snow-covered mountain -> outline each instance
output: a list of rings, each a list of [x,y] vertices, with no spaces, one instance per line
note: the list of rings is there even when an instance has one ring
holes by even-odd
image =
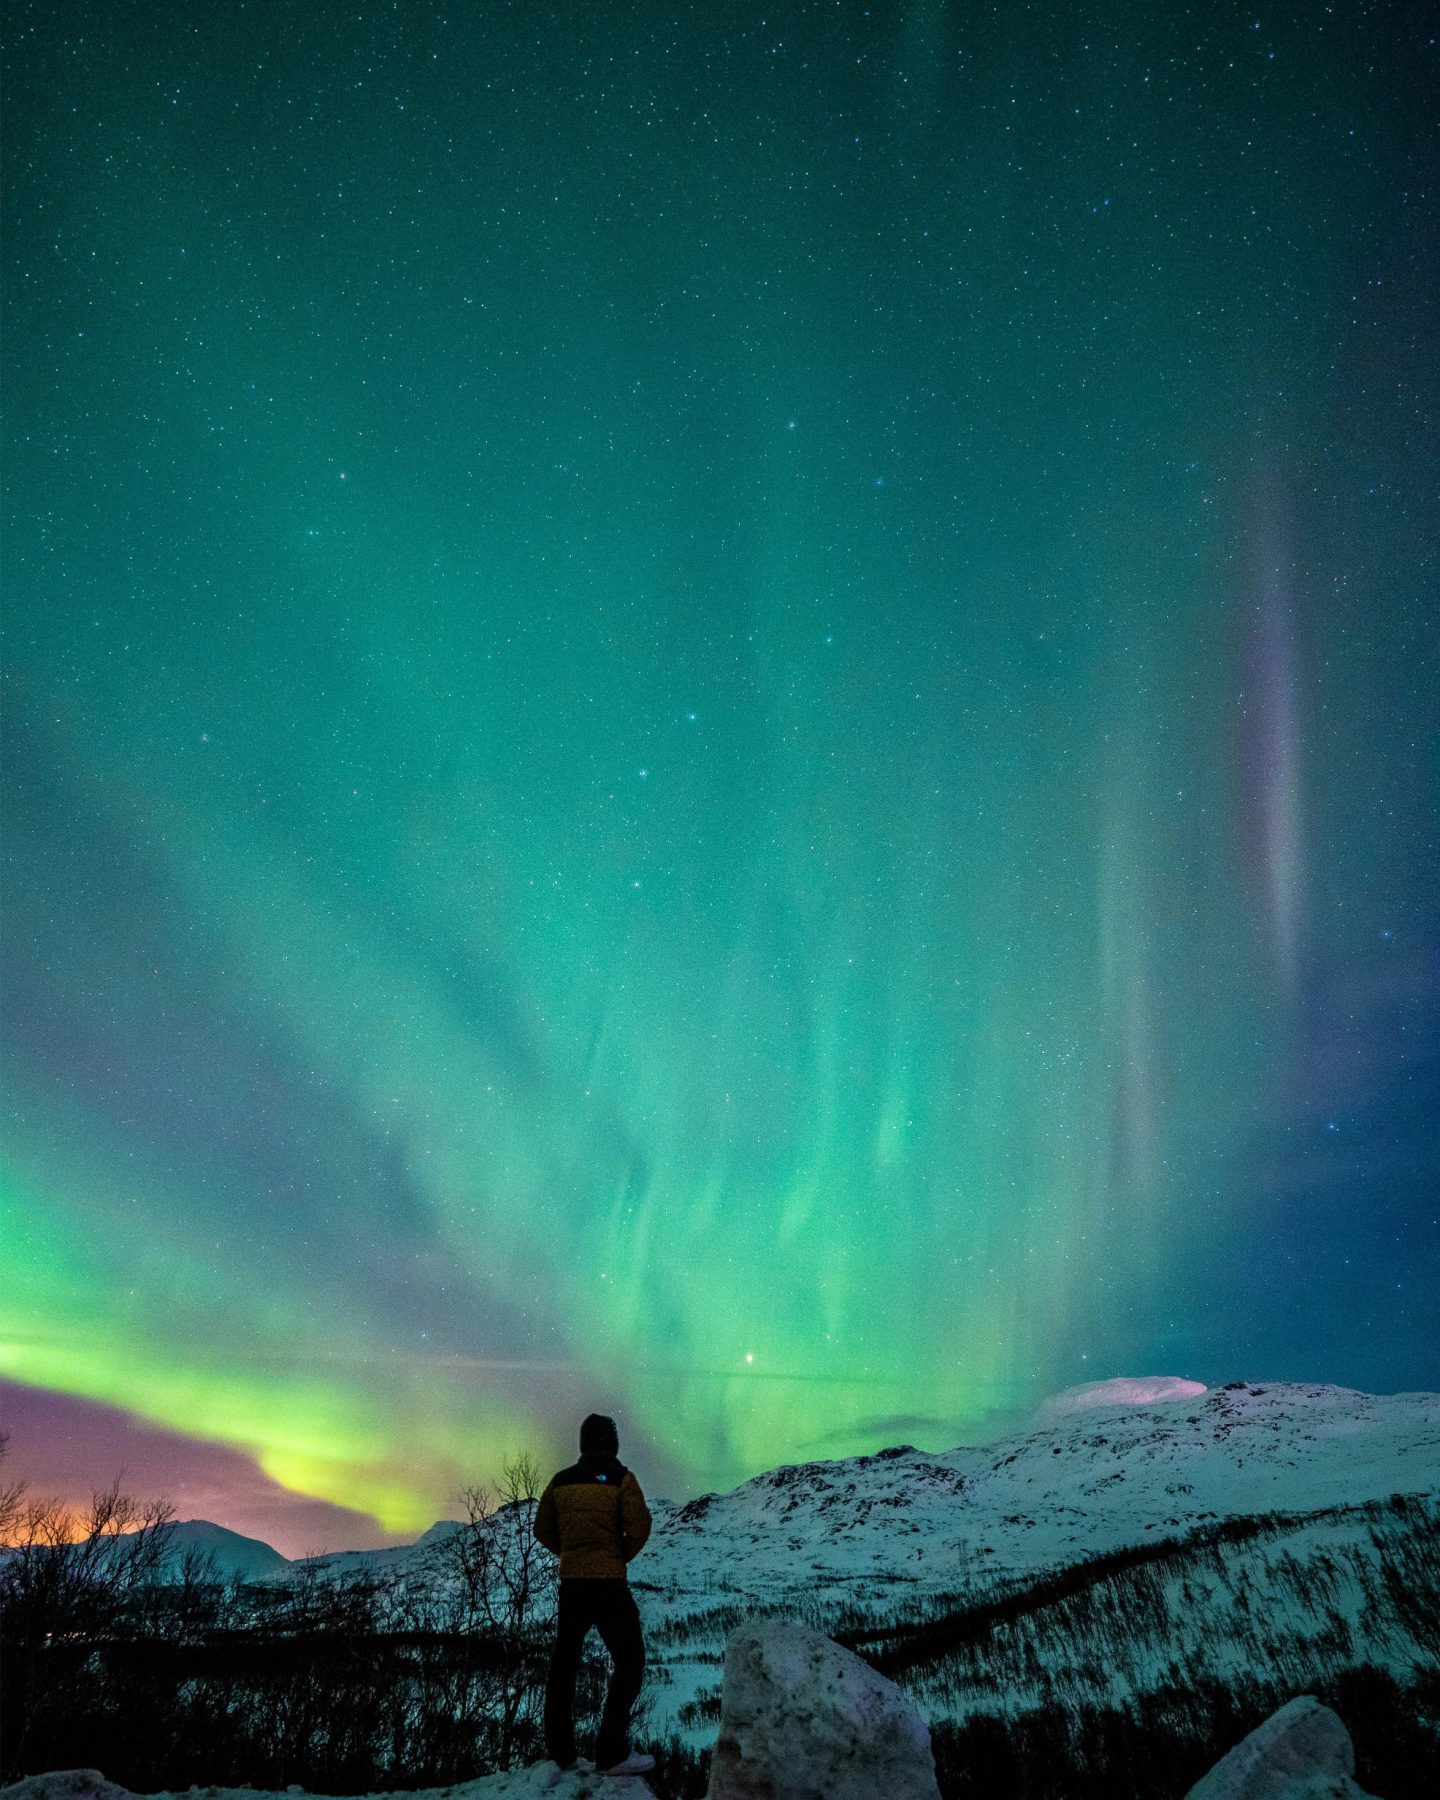
[[[934,1455],[903,1446],[858,1458],[777,1468],[720,1497],[711,1494],[664,1512],[634,1577],[667,1592],[722,1587],[764,1595],[839,1582],[884,1588],[899,1579],[932,1588],[969,1588],[981,1579],[1034,1574],[1090,1555],[1237,1515],[1305,1512],[1405,1494],[1440,1494],[1440,1395],[1372,1396],[1332,1386],[1239,1384],[1137,1405],[1129,1396],[1139,1384],[1122,1381],[1079,1390],[1083,1404],[1045,1408],[1031,1429],[995,1442]]]
[[[1422,1556],[1440,1521],[1440,1395],[1371,1396],[1331,1386],[1238,1383],[1212,1390],[1174,1381],[1099,1383],[1046,1404],[1030,1428],[992,1443],[934,1455],[902,1446],[869,1456],[775,1469],[730,1492],[658,1510],[655,1536],[631,1571],[654,1642],[656,1724],[700,1743],[716,1717],[716,1653],[726,1631],[750,1610],[791,1611],[881,1657],[891,1654],[933,1721],[1008,1707],[1121,1704],[1175,1680],[1305,1682],[1358,1662],[1407,1669],[1416,1646],[1414,1625],[1396,1596],[1394,1570]],[[1394,1506],[1395,1495],[1427,1497],[1430,1510]]]
[[[364,1571],[379,1573],[422,1567],[435,1550],[464,1525],[460,1520],[440,1520],[428,1528],[414,1543],[394,1546],[385,1549],[338,1552],[298,1559],[286,1567],[297,1568],[305,1564],[320,1564],[333,1574],[346,1574]]]
[[[292,1566],[289,1560],[266,1542],[245,1536],[208,1521],[192,1520],[168,1524],[162,1528],[171,1568],[177,1568],[188,1556],[197,1555],[205,1559],[220,1575],[250,1581],[264,1581],[283,1576]]]
[[[830,1586],[891,1592],[896,1582],[949,1592],[1025,1577],[1095,1554],[1237,1516],[1351,1506],[1400,1494],[1440,1494],[1440,1394],[1371,1395],[1329,1385],[1235,1383],[1212,1390],[1174,1378],[1120,1379],[1072,1390],[1041,1407],[1031,1428],[993,1442],[934,1454],[901,1445],[866,1456],[777,1467],[724,1494],[708,1494],[681,1504],[654,1502],[655,1532],[631,1574],[638,1588],[671,1600],[723,1594],[774,1599]],[[261,1580],[295,1566],[268,1546],[198,1520],[171,1529],[215,1548],[221,1566]],[[334,1570],[416,1568],[459,1524],[440,1520],[413,1545],[317,1558]]]
[[[935,1723],[1002,1709],[1123,1705],[1181,1681],[1272,1686],[1278,1698],[1349,1668],[1373,1663],[1405,1677],[1423,1650],[1424,1622],[1406,1595],[1440,1585],[1440,1394],[1373,1396],[1332,1386],[1235,1383],[1211,1390],[1172,1377],[1095,1383],[1047,1402],[1027,1429],[991,1443],[934,1454],[901,1445],[872,1455],[776,1468],[726,1493],[655,1505],[655,1533],[631,1572],[650,1643],[651,1730],[702,1745],[714,1731],[721,1645],[732,1626],[756,1612],[796,1615],[891,1665]],[[322,1559],[339,1574],[368,1569],[423,1583],[447,1581],[444,1542],[459,1526],[443,1520],[413,1546]],[[271,1580],[295,1565],[276,1559],[245,1574]]]

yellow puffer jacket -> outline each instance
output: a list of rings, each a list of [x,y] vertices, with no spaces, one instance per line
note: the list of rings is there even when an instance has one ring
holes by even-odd
[[[538,1501],[533,1523],[534,1536],[543,1546],[560,1556],[560,1579],[626,1580],[626,1564],[641,1550],[650,1535],[652,1520],[638,1481],[616,1458],[583,1456],[579,1462],[553,1476]]]

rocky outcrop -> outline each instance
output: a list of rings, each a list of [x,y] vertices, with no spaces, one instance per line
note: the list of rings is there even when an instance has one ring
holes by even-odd
[[[1312,1697],[1301,1696],[1287,1703],[1227,1754],[1190,1792],[1186,1800],[1372,1800],[1354,1781],[1354,1750],[1349,1734],[1339,1716]]]
[[[898,1800],[939,1800],[928,1726],[899,1689],[852,1654],[817,1632],[789,1622],[772,1620],[745,1624],[731,1634],[726,1648],[719,1734],[712,1761],[708,1800]]]

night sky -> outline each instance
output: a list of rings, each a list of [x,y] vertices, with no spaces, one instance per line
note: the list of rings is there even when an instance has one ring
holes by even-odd
[[[1121,1373],[1336,1381],[1383,1391],[1440,1386],[1440,673],[1437,669],[1437,43],[1423,9],[1395,4],[631,4],[11,3],[5,177],[4,1203],[0,1338],[12,1472],[72,1493],[110,1477],[296,1550],[417,1532],[516,1450],[568,1461],[579,1415],[609,1409],[650,1491],[680,1497],[783,1461],[984,1435],[1065,1385]]]

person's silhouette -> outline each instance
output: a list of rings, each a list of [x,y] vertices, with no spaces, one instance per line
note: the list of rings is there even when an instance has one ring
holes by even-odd
[[[613,1666],[596,1745],[596,1770],[615,1775],[643,1774],[654,1768],[654,1758],[629,1750],[629,1722],[644,1674],[644,1644],[638,1612],[625,1569],[648,1539],[652,1521],[637,1479],[618,1461],[618,1433],[613,1419],[593,1413],[581,1423],[579,1460],[550,1479],[537,1505],[532,1528],[537,1541],[561,1558],[555,1641],[546,1689],[544,1725],[548,1754],[564,1769],[576,1761],[573,1712],[575,1686],[586,1637],[593,1625],[611,1657]]]

